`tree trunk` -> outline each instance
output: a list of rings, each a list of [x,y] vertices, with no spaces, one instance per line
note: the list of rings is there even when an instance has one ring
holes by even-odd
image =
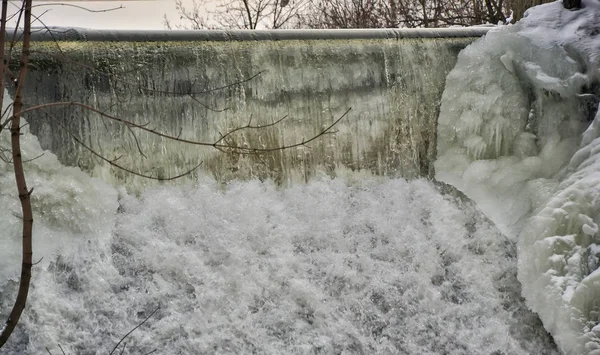
[[[17,297],[8,319],[0,334],[0,348],[6,343],[15,328],[26,305],[28,295],[31,276],[32,260],[32,232],[33,218],[30,198],[31,192],[28,190],[23,169],[23,162],[20,145],[22,98],[23,87],[27,70],[29,51],[31,16],[31,4],[32,0],[25,0],[24,13],[24,29],[23,44],[19,74],[13,108],[13,116],[11,119],[11,140],[14,171],[22,212],[23,229],[22,230],[22,254],[21,277]],[[3,23],[6,19],[4,16]]]

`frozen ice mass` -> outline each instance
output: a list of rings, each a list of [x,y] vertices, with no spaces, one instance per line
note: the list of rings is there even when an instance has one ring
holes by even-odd
[[[553,336],[563,354],[600,354],[600,288],[598,223],[600,219],[598,143],[600,115],[597,111],[598,105],[600,69],[600,40],[598,29],[600,6],[599,1],[583,1],[584,8],[576,11],[565,10],[559,1],[530,9],[524,19],[515,25],[488,33],[486,37],[461,52],[456,66],[448,77],[439,118],[438,155],[436,166],[438,179],[453,185],[471,197],[504,234],[518,244],[518,276],[528,306],[539,315],[545,327]]]
[[[600,124],[600,1],[583,0],[583,9],[569,11],[559,1],[531,8],[524,19],[513,25],[499,26],[460,52],[456,65],[445,80],[437,130],[436,181],[376,175],[339,166],[334,177],[319,173],[305,182],[281,186],[269,180],[235,179],[223,184],[206,175],[177,185],[161,184],[133,192],[109,179],[109,183],[77,168],[65,166],[25,128],[23,145],[28,182],[34,189],[34,258],[41,261],[34,268],[30,297],[20,325],[2,353],[13,355],[48,353],[86,354],[109,353],[120,339],[158,308],[157,312],[128,338],[123,354],[260,354],[418,354],[555,355],[600,354]],[[4,321],[17,289],[20,263],[19,208],[10,164],[0,159],[0,315]],[[8,132],[1,132],[0,155],[10,146]]]

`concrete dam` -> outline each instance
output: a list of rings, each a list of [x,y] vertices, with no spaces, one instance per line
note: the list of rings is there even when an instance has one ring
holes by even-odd
[[[332,130],[306,145],[259,155],[242,155],[205,146],[191,145],[167,139],[114,121],[81,107],[59,106],[29,113],[26,117],[32,133],[38,137],[43,148],[52,151],[66,165],[77,166],[108,181],[133,183],[140,178],[115,168],[94,156],[91,150],[133,171],[161,178],[176,176],[201,163],[200,169],[221,182],[243,177],[271,178],[280,183],[306,180],[317,173],[334,176],[345,169],[381,175],[407,177],[432,176],[436,142],[436,122],[446,75],[454,65],[459,51],[486,32],[486,28],[461,29],[238,31],[100,31],[80,29],[53,28],[34,32],[25,96],[26,106],[55,102],[81,102],[108,114],[166,134],[188,140],[212,143],[227,135],[225,142],[234,147],[269,148],[300,143],[317,135],[339,118],[345,116]],[[265,127],[260,129],[246,128],[227,134],[238,127]]]

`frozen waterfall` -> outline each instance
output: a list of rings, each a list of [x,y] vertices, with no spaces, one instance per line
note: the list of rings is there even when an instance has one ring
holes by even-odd
[[[559,1],[530,9],[524,19],[514,26],[491,32],[461,52],[456,66],[448,77],[439,119],[437,178],[454,185],[471,197],[505,234],[518,243],[519,277],[527,303],[541,318],[564,354],[600,354],[600,236],[597,231],[600,220],[600,165],[598,155],[600,115],[597,111],[600,94],[600,41],[597,28],[600,15],[600,2],[584,0],[582,9],[574,11],[565,10]]]

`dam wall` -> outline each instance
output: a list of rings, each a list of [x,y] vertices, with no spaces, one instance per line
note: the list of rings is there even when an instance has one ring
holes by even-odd
[[[220,181],[249,177],[270,178],[280,183],[306,179],[319,174],[335,175],[341,169],[359,170],[374,174],[405,177],[432,176],[436,141],[436,122],[446,75],[454,67],[459,51],[486,32],[485,28],[465,29],[280,31],[165,31],[143,32],[52,28],[34,32],[24,98],[27,107],[52,102],[80,102],[106,114],[145,127],[147,131],[110,119],[80,106],[66,105],[47,108],[26,114],[31,132],[37,136],[43,148],[52,151],[62,163],[79,167],[108,181],[121,182],[140,178],[110,165],[111,161],[138,173],[164,179],[184,173],[201,163],[194,175],[205,173]],[[185,140],[208,143],[220,142],[235,147],[266,149],[297,144],[319,136],[305,145],[265,154],[237,154],[235,150],[188,144],[156,135],[148,131],[156,131]],[[323,135],[322,131],[343,115],[342,120]]]

